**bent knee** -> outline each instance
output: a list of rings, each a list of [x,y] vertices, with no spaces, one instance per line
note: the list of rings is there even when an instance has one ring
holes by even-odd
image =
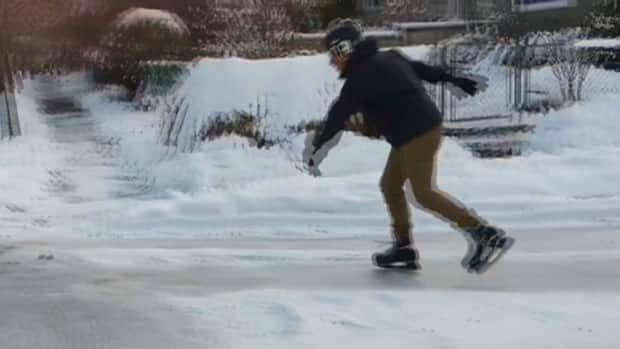
[[[429,186],[427,187],[415,187],[411,189],[413,189],[413,193],[417,201],[421,204],[434,202],[437,198],[441,198],[442,196],[440,192]]]

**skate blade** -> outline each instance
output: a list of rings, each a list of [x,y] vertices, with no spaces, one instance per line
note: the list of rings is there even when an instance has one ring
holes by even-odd
[[[476,268],[470,268],[468,271],[471,273],[475,273],[480,275],[483,274],[496,264],[512,247],[515,243],[515,239],[510,237],[505,237],[505,239],[502,247],[497,249],[497,253],[491,255],[487,261],[482,263]]]
[[[488,262],[501,248],[498,247],[494,248],[488,248],[484,249],[478,257],[474,257],[477,253],[475,246],[474,248],[469,248],[467,254],[462,261],[461,264],[465,270],[466,270],[470,273],[475,273],[476,269],[481,268],[479,267]]]
[[[421,268],[419,264],[415,263],[407,263],[403,264],[399,264],[381,265],[374,265],[382,269],[400,270],[417,271],[421,270]]]
[[[382,269],[404,270],[417,271],[421,270],[421,266],[419,262],[401,262],[390,264],[380,264],[379,265],[373,255],[372,261],[375,266]]]
[[[474,256],[475,250],[474,243],[469,241],[468,241],[467,250],[464,257],[462,258],[461,262],[461,266],[465,269],[467,270]]]

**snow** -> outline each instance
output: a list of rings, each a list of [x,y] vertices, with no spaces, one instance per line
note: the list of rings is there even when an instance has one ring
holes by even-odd
[[[618,184],[612,178],[618,164],[608,166],[592,166],[584,176],[570,176],[566,171],[577,161],[590,157],[592,163],[609,163],[609,152],[617,152],[616,143],[608,150],[603,141],[614,142],[616,132],[615,117],[610,106],[618,101],[618,95],[600,95],[591,100],[562,111],[549,114],[543,120],[549,120],[549,131],[543,122],[537,134],[530,138],[530,151],[525,157],[508,160],[475,160],[453,140],[446,140],[442,155],[443,171],[438,178],[443,187],[493,218],[513,227],[589,224],[598,218],[589,217],[582,198],[607,192],[612,201],[616,201]],[[205,197],[215,207],[226,207],[221,204],[234,200],[232,215],[244,214],[234,220],[240,231],[247,231],[254,222],[263,221],[267,230],[273,229],[272,220],[267,218],[272,209],[288,214],[278,224],[295,226],[300,221],[315,213],[320,221],[342,214],[348,217],[356,211],[365,224],[378,228],[354,228],[357,235],[379,229],[386,218],[379,215],[383,205],[376,185],[389,147],[382,142],[370,141],[346,134],[338,148],[332,151],[323,166],[324,178],[314,180],[296,172],[289,160],[291,149],[274,149],[267,151],[250,148],[240,151],[232,150],[234,144],[245,144],[242,140],[222,140],[203,145],[201,151],[216,168],[204,168],[204,179],[210,189]],[[334,82],[335,74],[321,55],[302,58],[253,62],[241,60],[203,60],[193,71],[177,95],[184,97],[186,125],[195,125],[208,118],[213,112],[247,108],[249,104],[262,100],[267,102],[274,133],[281,132],[277,126],[322,117],[339,86]],[[258,171],[239,174],[241,189],[230,176],[230,169],[242,168],[235,164],[249,164]],[[516,206],[538,218],[525,221],[509,218]],[[567,210],[578,212],[588,223],[560,219]],[[430,224],[422,214],[418,219],[422,230],[442,230],[441,225]],[[405,49],[414,57],[420,58],[425,53],[425,48]],[[301,150],[302,136],[293,140],[293,156]],[[287,234],[315,236],[305,228],[303,233],[287,227]],[[195,130],[188,128],[182,132],[181,140],[186,140]],[[605,152],[593,149],[586,151],[579,147],[605,147]],[[217,222],[230,210],[218,210]],[[568,134],[549,138],[549,134],[562,131]],[[346,227],[340,226],[334,230],[344,233]],[[488,90],[491,99],[496,85]],[[277,172],[282,173],[278,180],[272,180]],[[568,155],[558,156],[568,151],[567,147],[573,148]],[[572,137],[569,133],[579,133],[580,137]],[[323,198],[325,193],[331,193],[331,198]],[[579,185],[585,179],[589,186]],[[245,214],[252,223],[245,223]],[[557,130],[557,124],[567,126]],[[486,178],[483,184],[477,178]],[[246,80],[250,73],[254,79]],[[368,154],[362,158],[355,154]],[[330,215],[320,215],[327,210]]]
[[[470,21],[458,19],[453,19],[455,20],[437,21],[411,22],[397,22],[392,24],[393,27],[400,30],[417,30],[426,29],[445,28],[460,27],[464,27],[468,25],[488,24],[495,23],[492,21]]]
[[[191,69],[189,78],[184,83],[176,94],[178,101],[177,106],[185,111],[185,125],[190,125],[181,131],[180,140],[187,141],[195,130],[194,127],[210,117],[214,113],[235,110],[255,110],[258,104],[269,108],[269,117],[272,124],[278,126],[295,124],[301,121],[322,118],[341,86],[328,62],[326,55],[314,55],[291,59],[287,58],[272,59],[257,61],[237,58],[227,59],[204,59]],[[422,58],[429,50],[428,45],[404,49],[404,51],[413,57]],[[185,149],[189,145],[181,143],[180,147]],[[272,132],[283,132],[277,129]]]
[[[364,36],[379,37],[385,38],[386,37],[397,38],[401,36],[401,34],[398,30],[394,30],[377,28],[365,28],[363,34]],[[304,39],[313,39],[317,40],[321,39],[325,36],[325,32],[317,32],[315,33],[296,33],[295,36]]]
[[[593,48],[620,48],[620,37],[615,39],[595,39],[583,40],[576,43],[575,44],[576,47]]]
[[[21,116],[20,123],[24,136],[10,140],[6,139],[0,140],[1,153],[0,162],[0,188],[3,194],[0,200],[1,209],[0,210],[4,229],[18,227],[22,224],[17,218],[6,219],[6,215],[12,216],[12,212],[20,213],[31,208],[36,211],[36,202],[47,196],[45,188],[51,172],[61,160],[63,155],[57,151],[58,147],[51,140],[50,130],[42,124],[36,106],[25,95],[31,93],[31,86],[27,84],[27,89],[17,96],[18,110]]]
[[[315,39],[317,40],[323,38],[325,34],[322,32],[317,32],[313,33],[295,33],[294,35],[297,37],[304,39]]]
[[[175,96],[187,109],[185,125],[197,125],[214,113],[237,109],[248,110],[251,103],[267,103],[269,134],[290,138],[290,143],[264,150],[250,146],[245,139],[231,137],[202,144],[195,152],[183,152],[185,142],[196,130],[190,127],[182,128],[179,148],[162,146],[159,130],[161,116],[156,113],[134,112],[122,104],[107,101],[114,91],[90,93],[81,98],[83,106],[92,112],[80,121],[92,123],[91,130],[104,144],[93,142],[87,133],[76,134],[79,153],[75,154],[76,144],[57,143],[53,134],[63,131],[44,123],[32,100],[32,87],[19,97],[25,136],[14,142],[5,142],[2,154],[4,193],[3,201],[14,209],[27,211],[20,216],[31,220],[20,234],[33,234],[43,227],[50,236],[67,234],[67,225],[80,236],[175,237],[239,238],[244,237],[282,238],[384,237],[389,222],[377,184],[389,149],[385,142],[368,140],[346,133],[321,166],[323,177],[314,178],[298,170],[305,136],[287,136],[283,126],[322,117],[340,85],[323,55],[305,57],[256,61],[233,59],[205,59],[195,65]],[[525,156],[508,159],[486,160],[476,159],[453,139],[445,139],[441,153],[441,171],[438,176],[439,186],[468,204],[493,223],[515,230],[580,227],[615,227],[620,223],[616,213],[620,207],[620,187],[616,179],[620,165],[617,118],[613,106],[620,102],[619,95],[596,92],[585,101],[527,122],[538,123],[536,134],[525,137],[529,144]],[[448,226],[431,215],[416,210],[415,219],[417,230],[424,234],[451,231]],[[71,199],[82,203],[66,208],[57,201],[63,199],[47,193],[61,188],[69,190]],[[413,57],[422,58],[428,47],[403,48]],[[21,226],[13,210],[3,210],[1,215]],[[127,178],[127,183],[120,179],[110,186],[108,178]],[[29,218],[31,214],[40,215],[35,221]],[[85,169],[80,162],[90,162]],[[144,193],[137,198],[130,193]],[[120,168],[109,167],[116,162]]]
[[[526,12],[531,11],[542,11],[562,8],[573,7],[577,5],[577,0],[530,0],[528,1],[519,1],[520,4],[514,4],[512,8],[516,11]],[[526,5],[521,3],[526,2]]]
[[[397,38],[401,36],[402,34],[398,31],[394,30],[382,29],[368,29],[364,30],[364,36],[378,37],[387,38],[385,37],[393,38]]]
[[[81,73],[58,78],[44,77],[27,81],[18,101],[24,137],[0,142],[0,297],[9,314],[0,320],[2,329],[37,322],[25,343],[46,343],[53,348],[69,342],[80,348],[96,328],[98,341],[121,337],[114,347],[154,347],[147,334],[163,327],[178,335],[192,328],[191,336],[166,337],[168,342],[182,339],[204,340],[212,347],[300,348],[355,346],[361,348],[408,344],[429,348],[461,347],[504,348],[615,348],[620,342],[617,332],[618,279],[620,210],[620,142],[616,108],[620,101],[620,93],[604,93],[591,86],[586,101],[530,119],[537,127],[524,156],[505,159],[477,159],[453,139],[445,139],[440,155],[439,186],[518,238],[516,246],[497,268],[479,278],[465,273],[458,265],[466,244],[445,222],[414,208],[415,235],[422,255],[423,271],[416,275],[371,269],[369,255],[389,241],[387,214],[377,185],[390,146],[346,133],[322,165],[323,177],[314,178],[298,170],[305,135],[290,137],[290,144],[257,150],[244,139],[231,137],[206,143],[187,153],[183,144],[195,129],[183,127],[180,148],[162,146],[160,130],[165,114],[135,110],[115,100],[117,89],[93,90]],[[170,101],[187,107],[186,125],[194,126],[220,112],[250,108],[249,104],[268,103],[270,133],[284,136],[284,125],[322,117],[340,85],[324,55],[269,60],[205,59],[195,64]],[[44,98],[73,97],[88,111],[45,115],[39,105]],[[403,47],[413,58],[423,58],[429,47]],[[45,328],[63,332],[58,342],[46,341]],[[136,324],[142,345],[129,342]],[[615,84],[618,75],[597,70]],[[53,261],[37,261],[39,254],[54,255]],[[477,73],[494,74],[492,68],[478,67]],[[81,327],[85,317],[100,322]]]

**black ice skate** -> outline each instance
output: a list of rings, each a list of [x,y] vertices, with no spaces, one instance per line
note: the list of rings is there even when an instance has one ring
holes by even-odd
[[[394,244],[392,247],[383,252],[373,254],[372,259],[374,265],[383,268],[390,268],[414,270],[420,270],[421,268],[419,262],[419,253],[411,244],[402,246]]]
[[[468,250],[461,263],[466,270],[471,273],[481,274],[485,272],[490,268],[511,248],[515,241],[513,238],[506,236],[506,233],[500,229],[489,226],[481,225],[479,227],[463,231],[468,241]]]

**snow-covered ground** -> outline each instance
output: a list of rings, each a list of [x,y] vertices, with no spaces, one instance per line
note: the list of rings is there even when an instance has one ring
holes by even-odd
[[[620,289],[618,269],[620,213],[620,129],[616,109],[620,94],[599,94],[563,110],[536,117],[537,129],[524,156],[510,159],[476,159],[451,138],[443,141],[439,185],[518,238],[517,246],[497,268],[481,278],[464,273],[459,264],[465,242],[447,224],[417,209],[413,212],[424,271],[416,275],[373,270],[368,256],[388,242],[388,220],[377,184],[389,149],[386,144],[346,134],[322,165],[323,176],[315,178],[297,169],[305,136],[294,136],[289,144],[265,150],[251,147],[245,139],[228,138],[206,143],[192,153],[160,144],[161,115],[154,112],[138,112],[110,99],[115,90],[93,92],[79,74],[56,79],[47,77],[28,82],[18,101],[24,137],[0,143],[0,307],[9,313],[0,320],[0,340],[12,347],[168,347],[175,343],[180,347],[255,348],[376,347],[381,344],[413,345],[426,348],[618,347],[620,340],[615,330]],[[250,103],[268,103],[270,132],[281,133],[284,125],[321,117],[339,85],[324,56],[254,62],[239,60],[204,60],[196,65],[175,96],[187,109],[185,125],[197,125],[213,112],[246,109]],[[43,114],[41,102],[75,97],[83,109]],[[158,332],[169,320],[169,331],[187,336],[148,336],[149,331]],[[28,323],[36,323],[33,340],[24,339]],[[405,48],[414,57],[423,55],[428,48]],[[193,132],[190,126],[181,133],[184,140]],[[36,259],[39,254],[54,255],[55,259]]]

